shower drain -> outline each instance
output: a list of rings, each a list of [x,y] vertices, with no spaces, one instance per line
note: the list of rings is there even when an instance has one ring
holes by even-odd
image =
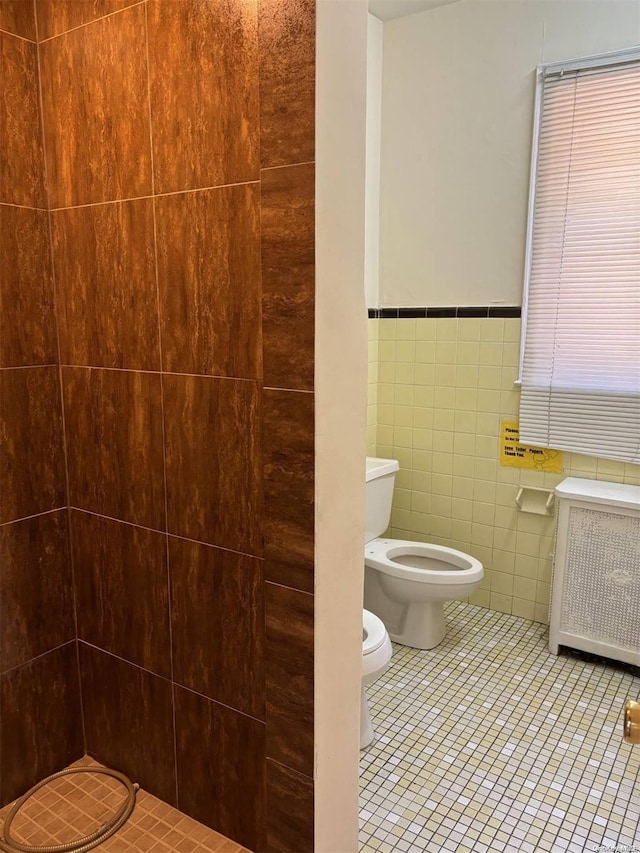
[[[93,849],[113,835],[126,823],[135,808],[136,798],[139,785],[130,781],[124,774],[108,768],[92,767],[71,767],[51,775],[34,786],[18,800],[7,816],[0,841],[0,851],[7,853],[75,853],[83,853]],[[127,789],[127,798],[112,817],[94,832],[76,840],[60,844],[40,846],[27,845],[11,836],[11,826],[20,811],[30,798],[49,783],[64,777],[79,773],[104,775],[118,780]]]

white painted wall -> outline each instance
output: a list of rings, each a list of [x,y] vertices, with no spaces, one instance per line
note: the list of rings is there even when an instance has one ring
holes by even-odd
[[[367,30],[367,0],[317,0],[316,123],[316,329],[315,352],[316,451],[315,608],[315,853],[355,853],[358,849],[358,778],[362,635],[363,562],[367,387],[367,324],[364,295],[365,173]]]
[[[640,42],[640,3],[635,0],[466,0],[384,23],[383,106],[381,164],[380,237],[380,306],[521,304],[534,95],[535,69],[538,63],[616,50]]]
[[[365,295],[367,307],[377,307],[379,294],[379,227],[381,128],[382,98],[383,44],[384,25],[376,16],[368,14],[367,56],[366,132],[366,177],[365,200]]]

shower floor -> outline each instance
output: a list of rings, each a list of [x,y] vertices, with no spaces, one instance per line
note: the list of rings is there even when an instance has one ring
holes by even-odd
[[[108,777],[79,774],[57,780],[39,791],[30,799],[12,825],[12,836],[25,844],[41,846],[66,843],[93,832],[114,814],[126,794],[122,784]],[[141,789],[138,793],[134,811],[127,823],[113,836],[94,849],[107,853],[198,853],[250,853],[241,846],[190,818]],[[70,765],[84,767],[101,766],[88,757]],[[9,804],[0,813],[0,826],[10,809]]]
[[[547,626],[458,602],[446,606],[448,634],[437,650],[419,651],[395,644],[391,669],[368,690],[376,741],[360,757],[360,840],[362,853],[445,853],[536,853],[540,851],[580,853],[640,851],[640,747],[623,743],[621,721],[623,702],[640,694],[640,680],[634,669],[568,655],[552,656],[547,649]]]

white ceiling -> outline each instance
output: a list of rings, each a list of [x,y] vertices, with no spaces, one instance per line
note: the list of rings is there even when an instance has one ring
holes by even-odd
[[[381,20],[385,21],[406,16],[458,1],[456,0],[369,0],[369,11]]]

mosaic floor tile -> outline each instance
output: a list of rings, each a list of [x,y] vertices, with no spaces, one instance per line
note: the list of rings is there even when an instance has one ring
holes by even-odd
[[[121,783],[109,777],[81,773],[58,779],[38,791],[21,809],[12,826],[12,836],[23,844],[38,846],[66,844],[95,831],[114,815],[127,794]],[[208,828],[140,789],[137,794],[135,809],[126,824],[114,835],[94,849],[107,853],[251,853],[238,844]],[[70,766],[91,768],[102,766],[90,758],[86,757]],[[0,811],[0,827],[11,808],[10,804]]]
[[[556,658],[547,651],[547,626],[455,601],[447,606],[447,637],[437,649],[423,652],[394,644],[392,666],[368,691],[376,741],[360,755],[360,853],[441,853],[516,853],[578,853],[640,853],[640,747],[623,743],[620,719],[624,700],[640,695],[640,678],[637,670],[567,653]]]

